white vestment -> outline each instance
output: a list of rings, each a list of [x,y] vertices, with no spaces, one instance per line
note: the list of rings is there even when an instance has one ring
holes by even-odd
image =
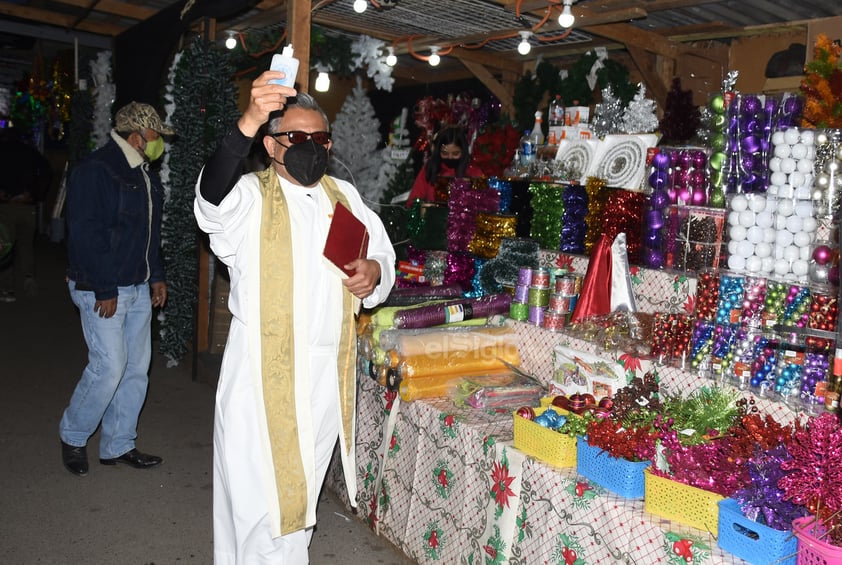
[[[341,440],[338,395],[337,355],[341,332],[342,286],[340,277],[327,264],[322,254],[333,208],[321,185],[308,189],[279,178],[290,213],[294,268],[293,296],[284,298],[293,301],[295,346],[295,400],[302,461],[307,482],[307,529],[280,537],[280,512],[273,464],[283,466],[283,461],[272,461],[263,399],[260,338],[260,257],[262,198],[256,174],[245,175],[217,207],[203,199],[197,185],[194,209],[199,226],[210,236],[211,249],[229,270],[231,282],[229,303],[232,319],[221,368],[216,399],[214,433],[214,552],[216,565],[306,563],[306,549],[315,520],[316,503],[337,438]],[[365,205],[352,184],[334,178],[354,214],[365,224],[370,235],[368,257],[380,263],[381,282],[362,304],[370,309],[386,299],[394,283],[395,252],[379,217]],[[354,446],[341,446],[350,453],[350,462],[343,457],[343,469],[351,503],[356,504]]]

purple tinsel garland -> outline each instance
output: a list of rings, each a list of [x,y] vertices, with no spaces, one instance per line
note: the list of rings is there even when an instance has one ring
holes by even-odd
[[[409,329],[430,327],[459,321],[486,317],[496,314],[508,313],[511,302],[511,295],[503,293],[476,298],[470,298],[462,300],[446,301],[438,304],[397,311],[394,315],[394,329]]]
[[[565,187],[562,196],[564,207],[562,217],[562,225],[560,243],[560,250],[566,253],[585,254],[585,237],[587,230],[585,219],[588,208],[588,197],[584,185],[570,184]]]

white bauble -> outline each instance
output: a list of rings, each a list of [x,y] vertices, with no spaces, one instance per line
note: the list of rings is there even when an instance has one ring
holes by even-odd
[[[784,259],[779,259],[775,261],[774,270],[774,274],[781,276],[785,275],[790,272],[790,262]]]
[[[747,233],[746,239],[752,243],[755,244],[762,242],[764,239],[764,229],[758,226],[752,226],[748,228]]]
[[[785,183],[778,187],[778,194],[777,194],[780,199],[791,199],[794,195],[794,188],[789,184]]]
[[[772,256],[761,258],[761,271],[768,274],[772,274],[774,272],[775,260]]]
[[[767,204],[765,212],[774,213],[777,211],[777,205],[778,201],[777,198],[767,198]]]
[[[761,241],[754,246],[754,253],[757,257],[764,258],[771,256],[772,250],[772,246],[768,243],[764,241]]]
[[[748,201],[748,208],[756,213],[761,212],[766,208],[767,200],[764,194],[752,194]]]
[[[731,199],[730,205],[731,209],[738,212],[742,212],[748,208],[748,200],[745,195],[741,194],[735,194]]]
[[[799,231],[793,235],[793,244],[798,247],[802,249],[809,249],[812,239],[811,235],[804,231]]]
[[[753,243],[746,239],[738,242],[737,249],[737,254],[745,258],[755,255],[754,254],[755,247]]]
[[[732,241],[741,241],[745,239],[747,234],[747,229],[741,225],[737,225],[729,227],[729,236]]]
[[[764,236],[763,241],[771,244],[776,242],[777,232],[773,227],[764,228]]]
[[[808,245],[800,247],[800,252],[799,259],[809,263],[811,259],[812,253],[812,246],[808,244]]]
[[[733,241],[729,241],[727,247],[729,255],[733,255],[738,254],[738,247],[740,242],[731,240]]]
[[[745,267],[745,258],[740,255],[733,255],[728,258],[728,265],[729,269],[736,271],[742,271]]]
[[[780,246],[776,245],[773,252],[773,257],[776,261],[781,260],[783,260],[784,250],[787,248]]]
[[[755,223],[758,227],[763,228],[768,228],[772,226],[774,222],[774,217],[772,213],[768,211],[764,210],[765,211],[758,212],[755,217]]]
[[[779,171],[773,172],[770,176],[770,181],[771,185],[779,186],[779,187],[787,183],[788,174]]]
[[[809,270],[809,265],[807,261],[801,260],[800,259],[793,262],[791,266],[792,273],[798,276],[803,276],[808,274]]]
[[[778,157],[772,157],[769,162],[769,170],[772,172],[781,172],[782,159]]]
[[[813,171],[813,167],[814,163],[813,159],[803,158],[798,160],[796,166],[796,170],[803,173],[810,173]]]
[[[797,202],[795,208],[795,214],[800,217],[804,218],[813,216],[814,209],[812,203],[809,199],[805,199]]]
[[[786,158],[781,161],[780,171],[786,174],[792,174],[796,169],[797,164],[796,160],[790,157],[791,158]]]
[[[800,140],[801,138],[801,142],[807,145],[812,145],[814,142],[814,131],[810,129],[804,129],[801,133]]]
[[[750,210],[745,210],[740,213],[740,223],[743,227],[747,228],[751,227],[755,225],[755,220],[756,214]]]
[[[787,218],[786,225],[786,229],[794,234],[801,232],[803,227],[803,219],[796,215],[792,215]]]
[[[793,159],[805,159],[807,152],[807,146],[802,143],[798,143],[793,145],[791,151],[791,155]]]
[[[788,128],[784,133],[784,142],[790,145],[794,145],[798,143],[800,139],[800,131],[796,128]]]
[[[746,259],[745,266],[746,270],[752,273],[756,273],[760,271],[762,264],[762,259],[756,256],[751,256]]]
[[[785,139],[784,132],[782,131],[775,131],[772,135],[771,140],[774,146],[775,145],[780,145],[784,143],[785,143]]]
[[[783,159],[791,156],[791,149],[790,145],[786,144],[775,145],[774,151],[774,155]]]
[[[778,201],[777,210],[777,215],[786,217],[792,215],[794,211],[794,204],[792,200],[786,199],[782,199]]]
[[[798,187],[795,191],[794,197],[798,200],[808,200],[812,198],[812,190],[809,184],[805,184],[800,187]]]
[[[806,179],[806,174],[796,171],[788,175],[788,183],[793,187],[800,187],[805,183]]]
[[[775,243],[777,247],[785,248],[793,244],[794,238],[793,234],[785,229],[783,229],[776,232],[776,236]]]
[[[813,145],[809,145],[808,147],[808,151],[806,157],[806,158],[810,160],[814,160],[816,155],[816,151],[814,146]]]
[[[818,223],[815,218],[811,217],[805,217],[802,222],[802,230],[808,233],[812,233],[815,232],[818,226]]]
[[[783,258],[788,261],[794,261],[800,258],[800,252],[799,248],[793,245],[790,245],[784,249]]]
[[[770,184],[767,189],[767,194],[770,196],[774,197],[778,195],[778,186],[770,182]]]
[[[731,225],[739,225],[740,221],[739,223],[740,212],[736,211],[731,211],[728,215],[728,224]]]

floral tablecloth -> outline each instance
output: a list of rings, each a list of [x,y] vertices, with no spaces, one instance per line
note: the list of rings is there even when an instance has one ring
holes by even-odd
[[[359,503],[358,513],[378,532],[419,563],[500,563],[581,565],[599,563],[731,564],[744,562],[717,548],[714,533],[691,528],[644,512],[643,501],[622,498],[577,475],[574,468],[558,469],[533,459],[512,447],[512,414],[459,408],[446,398],[401,404],[397,396],[366,377],[359,377],[357,450]],[[511,322],[519,336],[524,368],[546,383],[552,373],[552,351],[557,343],[593,352],[624,365],[633,377],[649,369],[648,362],[631,362],[620,353],[597,351],[595,345],[561,333],[553,334],[528,324]],[[696,375],[675,367],[659,367],[662,388],[672,391],[694,390],[707,382]],[[772,413],[781,423],[800,416],[784,405],[743,392],[764,413]],[[329,487],[344,496],[346,492],[335,460],[328,478]]]

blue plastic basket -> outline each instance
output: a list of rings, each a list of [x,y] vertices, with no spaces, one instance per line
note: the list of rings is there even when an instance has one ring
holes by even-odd
[[[643,498],[645,493],[645,483],[643,470],[651,464],[647,461],[639,462],[633,462],[611,456],[605,451],[597,447],[590,446],[585,438],[579,436],[577,440],[577,473],[582,476],[618,495],[625,498]]]
[[[737,501],[727,497],[719,502],[718,544],[720,548],[754,565],[796,565],[798,540],[790,531],[780,531],[754,521],[744,516]]]

